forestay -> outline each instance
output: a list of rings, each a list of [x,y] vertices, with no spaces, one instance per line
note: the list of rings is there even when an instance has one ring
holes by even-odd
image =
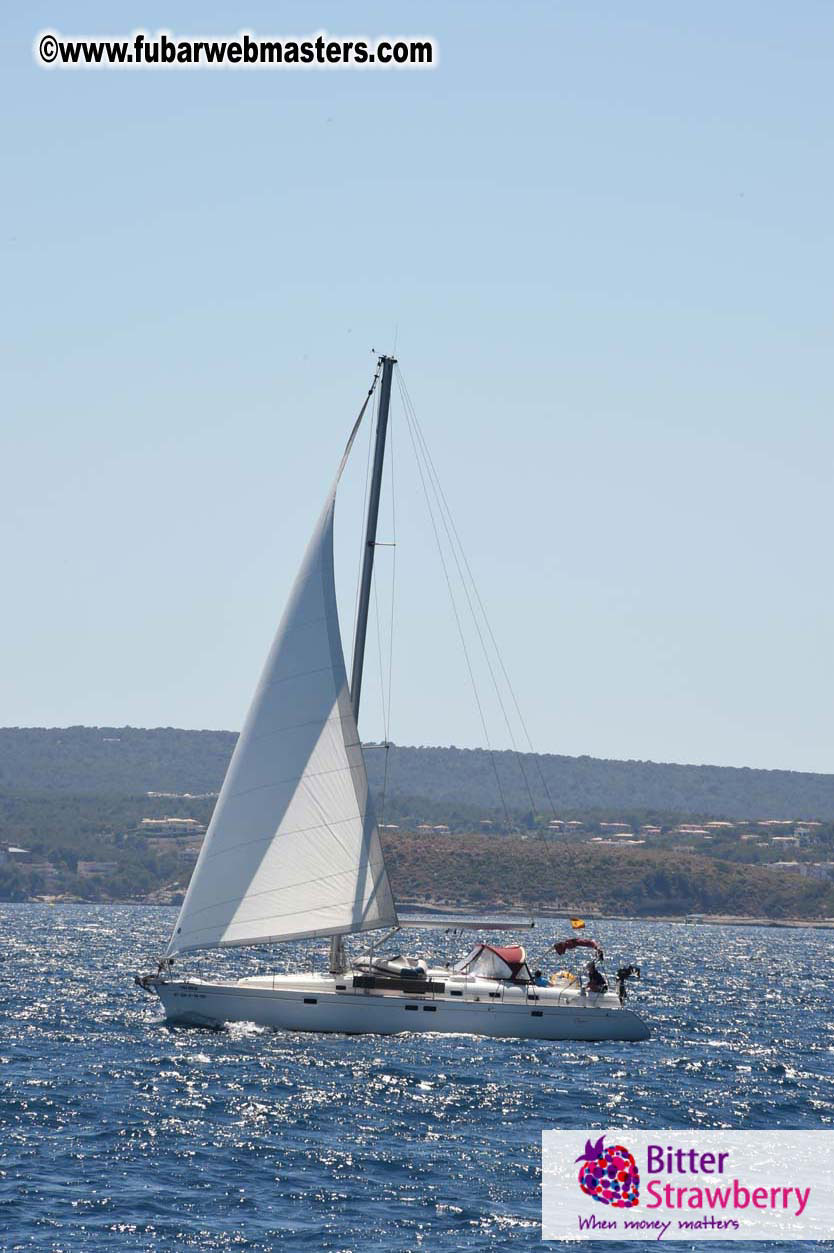
[[[202,948],[356,932],[397,923],[396,911],[380,846],[355,719],[352,710],[339,629],[333,563],[333,528],[337,476],[303,560],[230,765],[168,949],[169,954]]]

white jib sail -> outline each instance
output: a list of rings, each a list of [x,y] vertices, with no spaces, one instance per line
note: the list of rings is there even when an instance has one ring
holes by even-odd
[[[168,950],[170,954],[201,948],[348,933],[397,924],[397,916],[380,845],[356,723],[352,711],[338,622],[333,562],[334,484],[301,566],[226,775]]]

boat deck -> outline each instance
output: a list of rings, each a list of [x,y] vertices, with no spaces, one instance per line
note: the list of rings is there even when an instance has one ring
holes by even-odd
[[[292,1030],[352,1033],[449,1032],[521,1038],[631,1041],[649,1038],[649,1029],[636,1014],[622,1006],[614,993],[590,994],[576,986],[541,987],[429,969],[426,979],[395,979],[354,972],[336,975],[306,973],[261,975],[224,983],[196,979],[172,980],[151,975],[141,985],[160,996],[170,1021],[211,1027],[229,1021],[251,1021],[264,1026]]]
[[[620,1007],[619,997],[613,992],[594,994],[568,981],[546,987],[466,975],[440,969],[430,969],[426,980],[385,978],[356,972],[348,972],[342,975],[300,974],[279,974],[248,977],[240,980],[233,986],[276,991],[310,991],[318,995],[391,997],[400,1000],[434,1001],[495,1002],[521,1006],[555,1007],[616,1009]]]

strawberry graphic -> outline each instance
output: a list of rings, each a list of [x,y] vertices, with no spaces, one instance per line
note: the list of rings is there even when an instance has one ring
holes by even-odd
[[[638,1205],[639,1187],[639,1172],[634,1156],[623,1145],[604,1146],[604,1135],[595,1142],[587,1141],[584,1154],[575,1160],[583,1162],[578,1178],[581,1189],[595,1201],[618,1208],[629,1208]]]

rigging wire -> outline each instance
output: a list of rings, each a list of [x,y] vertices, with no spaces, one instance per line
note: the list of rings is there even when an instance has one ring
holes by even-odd
[[[375,565],[372,581],[376,626],[377,646],[382,714],[384,741],[387,745],[389,724],[384,673],[381,625],[381,616],[379,608],[378,583]]]
[[[470,582],[474,584],[474,579],[467,561],[466,566],[469,573],[469,581],[465,575],[458,552],[458,546],[465,562],[465,555],[449,507],[417,416],[413,413],[415,426],[428,466],[441,518],[460,581],[501,713],[505,723],[514,755],[530,801],[531,814],[535,813],[536,803],[523,760],[517,746],[516,739],[476,611],[470,590]]]
[[[392,569],[390,625],[388,647],[388,678],[386,686],[378,587],[378,562],[374,562],[371,578],[376,624],[378,662],[380,675],[380,694],[383,722],[383,745],[385,753],[380,822],[384,822],[387,791],[390,738],[390,711],[393,669],[394,604],[396,571],[396,518],[394,498],[393,425],[389,423],[388,437],[393,543],[376,542],[374,547],[392,547],[394,551]],[[373,421],[369,423],[368,448],[363,496],[364,500],[356,582],[356,592],[354,604],[353,639],[355,645],[362,572],[365,553],[365,541],[368,511],[370,503],[370,475],[374,434],[378,426],[381,395],[377,393]],[[368,400],[374,392],[382,371],[382,357],[380,357],[367,396]]]
[[[385,820],[385,811],[389,771],[389,760],[391,744],[390,728],[392,697],[393,669],[393,656],[395,621],[396,572],[397,562],[396,497],[394,467],[394,423],[389,423],[389,461],[392,526],[392,564],[391,587],[391,606],[389,630],[388,683],[387,716],[385,730],[385,749],[381,812],[383,825]]]
[[[452,584],[426,480],[419,444],[415,434],[413,417],[403,389],[401,374],[398,368],[397,378],[403,400],[404,410],[420,479],[451,604],[484,736],[494,773],[507,827],[511,826],[510,816],[498,769],[494,751],[492,747],[483,707]]]
[[[383,657],[382,624],[378,593],[378,563],[374,563],[373,584],[382,711],[383,716],[384,758],[380,811],[380,822],[384,826],[389,769],[392,686],[393,680],[393,655],[395,620],[396,571],[397,542],[396,531],[396,501],[394,463],[394,424],[389,415],[388,438],[388,459],[390,486],[392,542],[378,545],[392,548],[390,608],[388,632],[387,682]]]
[[[365,483],[363,493],[363,507],[357,570],[352,637],[353,645],[355,648],[356,632],[361,582],[361,574],[364,551],[364,540],[369,503],[370,470],[373,439],[379,405],[379,393],[376,398],[375,420],[368,422],[368,447],[366,465]],[[381,360],[377,365],[366,398],[366,404],[375,391],[381,372]]]
[[[511,681],[449,504],[404,380],[400,381],[407,398],[433,479],[442,514],[447,522],[447,532],[451,549],[455,557],[462,585],[467,595],[473,620],[512,746],[531,804],[531,809],[535,812],[535,801],[524,764],[479,625],[479,621],[469,595],[470,586],[474,596],[526,742],[533,759],[546,800],[555,818],[556,810],[515,691]],[[468,579],[464,575],[457,557],[458,550]]]
[[[451,516],[451,512],[415,411],[409,397],[408,401],[418,438],[429,472],[430,479],[448,543],[466,599],[470,614],[484,658],[500,710],[503,716],[512,747],[529,799],[531,813],[535,813],[536,803],[523,761],[518,751],[515,736],[475,608],[467,579],[463,570],[457,548],[462,546]],[[474,581],[467,563],[470,580]],[[403,389],[407,396],[407,391],[403,382]]]
[[[437,531],[426,491],[417,444],[424,459],[441,519],[495,692],[507,729],[512,747],[530,802],[533,817],[536,809],[533,793],[495,672],[472,598],[473,594],[535,765],[547,801],[555,817],[555,807],[539,760],[535,753],[530,735],[487,613],[426,440],[401,372],[398,366],[397,377],[421,477],[450,594],[488,747],[508,824],[509,818],[507,806],[497,769],[497,763],[488,738],[483,712],[452,592],[447,567],[442,555]],[[541,833],[540,837],[554,873],[557,869],[552,847]]]
[[[383,780],[380,803],[380,825],[384,825],[387,794],[388,771],[390,744],[390,689],[386,700],[380,620],[381,622],[377,592],[377,579],[374,573],[373,581],[375,614],[376,618],[378,651],[380,675],[380,689],[383,719],[383,741],[384,753]]]

